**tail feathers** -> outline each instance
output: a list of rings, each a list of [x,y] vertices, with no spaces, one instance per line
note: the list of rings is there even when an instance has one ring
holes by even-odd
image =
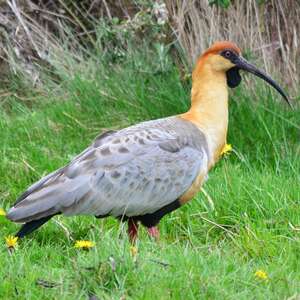
[[[40,227],[49,220],[56,214],[52,214],[54,215],[50,215],[37,220],[35,220],[25,223],[21,228],[16,235],[17,237],[22,238],[28,234],[29,234],[34,231]]]

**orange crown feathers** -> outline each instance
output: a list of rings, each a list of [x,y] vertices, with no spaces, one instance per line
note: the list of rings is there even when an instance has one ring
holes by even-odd
[[[231,42],[227,41],[220,41],[216,42],[209,48],[199,57],[197,61],[193,72],[192,75],[193,80],[197,77],[199,72],[201,69],[206,56],[212,54],[216,54],[226,49],[232,50],[238,53],[239,55],[241,52],[241,51],[237,46],[237,45]]]
[[[220,42],[216,42],[209,48],[203,53],[203,55],[212,54],[214,54],[226,49],[229,49],[234,51],[238,53],[239,55],[241,52],[241,51],[237,46],[237,45],[231,42],[227,41],[218,41]]]

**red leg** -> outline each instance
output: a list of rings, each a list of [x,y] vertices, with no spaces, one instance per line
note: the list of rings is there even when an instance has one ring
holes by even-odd
[[[139,226],[138,222],[134,220],[131,218],[129,218],[128,221],[128,235],[131,243],[134,244],[137,238],[138,234],[138,226]]]
[[[155,240],[159,240],[160,232],[159,234],[159,229],[155,226],[148,228],[148,232],[149,236],[155,239]]]

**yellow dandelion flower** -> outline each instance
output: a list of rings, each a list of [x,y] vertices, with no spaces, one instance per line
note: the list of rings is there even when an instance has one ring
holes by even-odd
[[[130,248],[130,252],[132,257],[136,257],[138,252],[138,248],[134,246],[131,246]]]
[[[6,216],[6,211],[5,213],[4,209],[0,208],[0,216]]]
[[[221,151],[220,155],[225,155],[230,153],[233,149],[231,144],[225,144],[222,150]]]
[[[192,74],[190,73],[185,73],[183,77],[183,80],[186,81],[190,80],[192,76]]]
[[[268,280],[268,276],[266,272],[262,270],[257,270],[254,275],[255,275],[255,277],[261,280]]]
[[[8,248],[13,249],[11,248],[16,248],[18,239],[18,237],[15,237],[10,235],[10,236],[5,237],[6,245]]]
[[[95,243],[91,241],[85,240],[78,240],[77,242],[76,240],[74,247],[78,249],[88,250],[96,245],[95,244]]]

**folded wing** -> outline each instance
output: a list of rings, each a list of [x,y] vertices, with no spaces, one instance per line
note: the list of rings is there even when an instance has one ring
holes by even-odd
[[[137,216],[152,213],[180,197],[191,185],[200,172],[206,172],[208,158],[206,141],[204,136],[193,124],[176,117],[146,122],[115,132],[109,132],[97,138],[93,144],[64,167],[48,175],[30,187],[17,201],[8,214],[9,219],[19,222],[26,222],[43,218],[58,213],[63,213],[67,215],[88,214],[98,216]]]

